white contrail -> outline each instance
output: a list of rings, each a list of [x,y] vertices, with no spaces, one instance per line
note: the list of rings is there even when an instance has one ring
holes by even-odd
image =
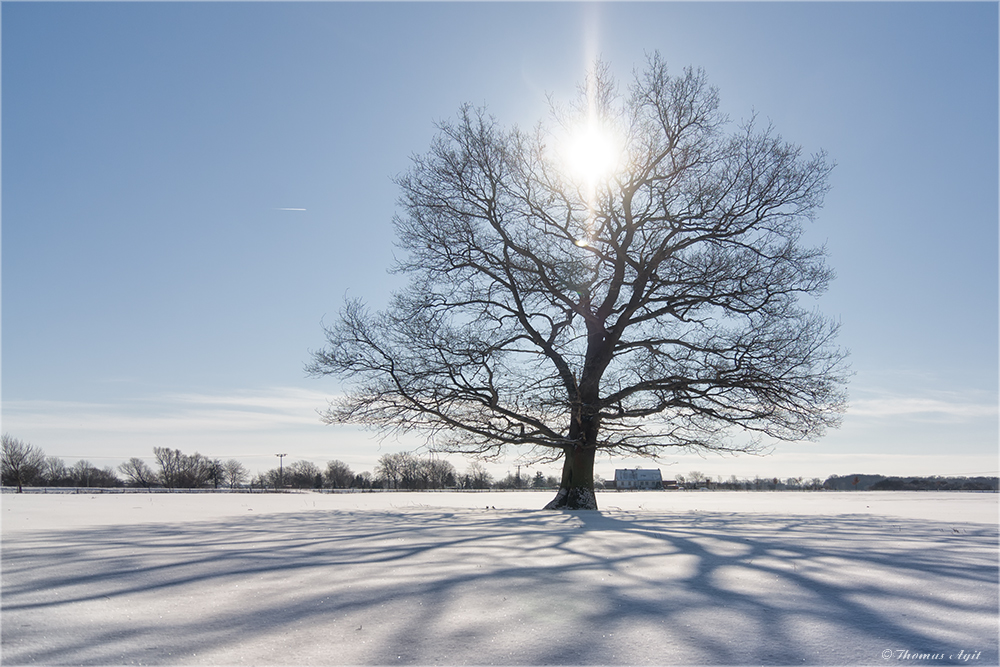
[[[308,209],[303,208],[281,207],[279,208],[275,208],[275,210],[286,211],[305,211]]]

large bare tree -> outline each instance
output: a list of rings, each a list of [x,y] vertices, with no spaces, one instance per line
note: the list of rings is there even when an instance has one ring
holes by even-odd
[[[418,430],[427,434],[431,449],[490,457],[521,445],[540,460],[563,460],[561,487],[548,508],[596,508],[593,469],[596,453],[650,456],[681,450],[752,451],[767,439],[810,440],[837,423],[845,402],[845,353],[835,346],[836,325],[799,301],[824,291],[832,277],[822,250],[802,243],[803,223],[814,217],[828,188],[829,163],[823,153],[809,156],[752,119],[735,126],[720,112],[718,95],[701,70],[687,69],[674,77],[657,54],[622,93],[606,67],[598,63],[581,88],[580,99],[566,108],[553,107],[552,121],[531,132],[505,128],[480,108],[462,107],[455,121],[443,123],[428,153],[414,157],[411,170],[397,179],[402,194],[395,224],[403,256],[395,269],[411,280],[380,313],[350,301],[327,332],[327,347],[315,353],[309,372],[342,378],[347,390],[324,413],[327,422],[364,424],[385,432]]]

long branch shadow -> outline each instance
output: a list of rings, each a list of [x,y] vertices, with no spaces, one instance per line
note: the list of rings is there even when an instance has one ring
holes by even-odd
[[[956,524],[850,515],[818,517],[708,513],[585,512],[567,513],[409,509],[398,511],[317,511],[181,524],[135,525],[104,529],[23,533],[2,548],[2,661],[6,664],[119,664],[136,661],[151,664],[386,664],[400,662],[427,664],[861,664],[886,662],[883,652],[908,662],[961,662],[972,653],[980,664],[997,664],[997,527],[979,524]]]

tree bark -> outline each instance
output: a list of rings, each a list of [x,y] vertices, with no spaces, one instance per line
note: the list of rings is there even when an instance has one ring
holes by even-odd
[[[596,450],[592,447],[578,445],[566,449],[565,453],[562,479],[556,497],[546,505],[543,509],[552,510],[560,509],[579,510],[594,510],[598,509],[594,485],[594,476],[593,472]]]
[[[590,322],[588,351],[582,379],[579,385],[579,392],[575,397],[569,432],[570,439],[577,444],[565,448],[563,473],[558,494],[544,509],[598,510],[594,484],[594,466],[600,430],[599,399],[600,378],[610,359],[609,348],[603,325],[597,326]]]

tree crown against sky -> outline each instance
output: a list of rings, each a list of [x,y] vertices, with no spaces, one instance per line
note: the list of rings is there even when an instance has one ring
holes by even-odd
[[[443,123],[428,153],[414,157],[411,170],[398,178],[401,211],[395,221],[402,257],[395,269],[411,279],[382,312],[372,313],[360,302],[349,302],[327,334],[328,346],[315,354],[310,372],[344,378],[348,391],[329,405],[326,421],[366,424],[384,431],[426,431],[432,449],[498,457],[511,445],[526,446],[538,459],[564,459],[560,505],[593,506],[593,462],[596,451],[653,457],[670,448],[730,451],[755,451],[762,438],[811,439],[837,423],[845,404],[846,354],[834,344],[837,325],[799,302],[823,292],[832,277],[822,250],[802,244],[803,223],[816,215],[827,189],[831,164],[823,153],[807,156],[752,118],[733,129],[703,71],[689,68],[674,76],[656,54],[624,93],[604,65],[595,65],[574,105],[553,109],[553,122],[529,132],[504,128],[483,109],[464,106],[454,121]]]

